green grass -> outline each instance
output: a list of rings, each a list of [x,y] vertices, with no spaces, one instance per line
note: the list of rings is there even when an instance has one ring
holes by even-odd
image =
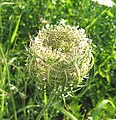
[[[84,120],[88,118],[88,117],[92,117],[96,120],[107,119],[116,119],[116,114],[115,116],[116,110],[115,108],[116,104],[116,99],[115,95],[116,91],[115,77],[116,69],[116,4],[113,8],[108,8],[105,6],[101,6],[95,3],[90,0],[83,0],[79,1],[75,0],[66,0],[65,2],[57,0],[53,2],[52,0],[30,0],[25,2],[24,0],[13,0],[10,2],[3,0],[0,3],[0,120],[32,120],[36,119],[38,120],[41,118],[47,120],[60,120],[70,120],[68,119],[77,120]],[[83,81],[83,83],[73,95],[65,96],[59,96],[59,93],[52,93],[53,89],[48,89],[47,85],[43,85],[43,89],[40,89],[38,81],[34,75],[28,72],[27,68],[25,66],[27,58],[27,53],[26,48],[28,48],[30,41],[30,36],[33,38],[42,27],[49,23],[55,24],[62,19],[65,19],[67,24],[74,25],[78,25],[86,30],[87,36],[92,39],[93,50],[94,58],[94,65],[92,69],[89,73],[89,78]],[[48,72],[48,79],[49,77],[49,70]]]

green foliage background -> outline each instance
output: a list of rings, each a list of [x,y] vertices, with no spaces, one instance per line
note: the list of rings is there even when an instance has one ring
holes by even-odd
[[[91,0],[29,0],[1,0],[0,5],[0,119],[9,120],[35,120],[43,106],[42,93],[38,88],[39,87],[36,81],[31,79],[27,72],[25,71],[26,53],[26,47],[28,47],[30,41],[30,37],[36,36],[39,29],[40,29],[47,24],[54,24],[58,23],[61,19],[65,19],[67,24],[74,26],[78,25],[86,30],[87,36],[92,39],[93,45],[93,52],[95,60],[94,66],[90,72],[90,76],[86,85],[87,85],[84,89],[85,91],[81,93],[80,91],[76,93],[76,97],[69,97],[66,102],[68,108],[70,113],[80,120],[91,119],[88,117],[92,117],[96,120],[101,120],[116,119],[116,109],[114,108],[116,104],[116,5],[111,8],[104,6],[99,5]],[[53,106],[58,103],[55,102],[48,110],[49,115],[49,119],[54,119],[59,120],[63,119],[68,120],[70,119],[58,110],[56,110]],[[62,101],[56,108],[64,105]],[[56,101],[62,98],[56,98]],[[48,94],[50,94],[48,90]]]

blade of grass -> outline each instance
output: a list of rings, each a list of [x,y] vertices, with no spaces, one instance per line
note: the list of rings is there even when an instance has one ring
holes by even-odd
[[[2,95],[1,102],[1,110],[0,119],[2,120],[3,119],[4,105],[5,101],[4,90],[6,79],[6,66],[4,65],[5,66],[0,66],[1,67],[0,71],[1,69],[1,76],[0,74],[1,78],[0,76],[1,80],[1,86],[0,86],[2,90],[2,92],[1,97]],[[0,45],[0,52],[1,58],[6,64],[6,61],[4,53],[2,47],[1,43]]]
[[[109,9],[107,7],[103,12],[102,11],[100,15],[97,15],[99,16],[95,18],[85,29],[86,30],[92,26],[104,13]]]
[[[12,45],[16,37],[18,30],[21,17],[22,13],[19,17],[15,28],[11,38],[11,43]],[[16,43],[16,42],[15,41],[15,43]]]
[[[1,13],[2,9],[2,6],[0,4],[0,33],[1,37],[0,35],[2,41],[3,36],[3,32],[2,25],[2,13],[1,15],[2,11]]]
[[[8,83],[10,86],[10,76],[8,64],[6,57],[7,58],[7,56],[5,56],[3,49],[2,51],[2,46],[0,43],[0,49],[1,55],[4,61],[3,72],[3,76],[4,74],[3,79],[3,88],[4,88],[6,81],[6,79],[8,79]],[[2,93],[2,97],[1,106],[1,112],[4,112],[4,107],[5,99],[4,94],[3,96],[5,89]],[[17,120],[17,116],[16,111],[15,102],[13,96],[11,96],[13,106],[15,118],[15,120]],[[9,93],[12,94],[11,90],[10,89]],[[1,117],[3,117],[2,115]]]
[[[11,2],[3,2],[1,3],[0,4],[3,5],[12,5],[17,3]]]

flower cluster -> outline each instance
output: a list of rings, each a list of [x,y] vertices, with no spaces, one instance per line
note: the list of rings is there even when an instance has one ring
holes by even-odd
[[[48,85],[55,85],[62,86],[65,82],[67,86],[74,85],[72,86],[77,86],[86,76],[92,65],[92,55],[91,50],[92,52],[91,44],[91,40],[86,37],[84,30],[74,26],[72,27],[69,25],[61,24],[61,23],[57,25],[46,25],[48,26],[42,28],[38,33],[37,37],[35,37],[35,40],[31,42],[29,50],[31,54],[30,61],[30,68],[31,70],[38,79],[40,84],[41,83],[48,83]]]
[[[115,3],[111,0],[93,0],[91,1],[98,2],[98,4],[107,6],[108,7],[113,7],[113,6]]]

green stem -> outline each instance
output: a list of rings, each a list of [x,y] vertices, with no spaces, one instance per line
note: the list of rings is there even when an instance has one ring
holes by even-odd
[[[50,65],[48,65],[47,76],[48,83],[50,86]]]
[[[21,113],[21,111],[22,113],[24,109],[27,110],[33,108],[40,108],[42,106],[38,105],[30,105],[26,106],[20,109],[18,109],[17,114]],[[14,114],[10,116],[9,120],[13,120],[14,116]],[[0,118],[0,120],[1,120],[1,119]]]
[[[26,120],[26,108],[23,109],[24,117]],[[26,99],[23,99],[22,103],[24,107],[25,105],[26,107]],[[25,84],[25,88],[24,86],[25,90],[25,95],[27,91],[27,81]]]
[[[72,120],[78,120],[78,119],[65,109],[63,107],[55,106],[56,110],[57,109],[65,115]]]
[[[47,100],[46,87],[46,82],[44,85],[44,101],[45,107],[47,104]],[[46,108],[44,115],[44,120],[48,120],[48,110]]]
[[[54,100],[55,95],[53,94],[51,94],[46,105],[45,106],[40,112],[40,114],[38,115],[36,120],[40,120],[44,114],[46,110],[47,108],[48,110],[50,103],[51,105],[53,98]]]

